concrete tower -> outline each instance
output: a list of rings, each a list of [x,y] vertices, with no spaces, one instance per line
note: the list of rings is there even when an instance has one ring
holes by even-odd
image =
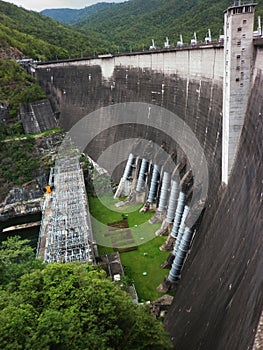
[[[241,1],[236,1],[234,5],[228,8],[225,12],[224,31],[225,35],[224,50],[224,75],[223,98],[223,129],[222,152],[222,181],[227,184],[236,155],[245,115],[249,95],[252,71],[253,49],[253,35],[255,3],[241,4]]]

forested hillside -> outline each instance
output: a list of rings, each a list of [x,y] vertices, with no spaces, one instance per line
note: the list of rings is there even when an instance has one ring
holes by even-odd
[[[162,47],[166,36],[170,38],[170,44],[175,45],[182,33],[185,42],[189,42],[196,30],[198,41],[203,41],[209,27],[212,32],[212,38],[217,39],[223,30],[223,11],[232,4],[232,0],[220,0],[216,2],[212,0],[168,0],[164,1],[156,0],[132,0],[117,4],[100,3],[81,10],[60,9],[44,11],[44,13],[53,15],[58,19],[72,24],[68,27],[46,16],[22,8],[0,0],[0,58],[15,58],[28,57],[43,61],[43,60],[60,59],[93,55],[99,53],[138,50],[149,47],[153,37],[157,46]],[[0,93],[0,102],[4,105],[9,105],[16,113],[19,103],[23,101],[23,95],[27,101],[34,96],[38,98],[41,94],[36,87],[32,95],[32,82],[25,82],[25,78],[14,64],[0,63],[0,74],[1,78]],[[263,15],[263,0],[258,0],[257,15]],[[25,88],[21,90],[20,81]],[[26,92],[30,91],[31,96]]]
[[[63,25],[52,19],[32,11],[28,11],[22,8],[0,0],[0,50],[3,48],[13,47],[21,51],[23,55],[39,60],[46,60],[60,58],[79,57],[83,55],[87,56],[92,55],[97,52],[103,52],[108,45],[108,41],[104,41],[103,37],[92,30],[87,30],[84,34],[78,31]]]
[[[178,0],[131,0],[122,3],[114,4],[102,3],[90,6],[81,10],[63,9],[46,10],[42,12],[45,16],[2,1],[0,1],[0,49],[9,46],[18,49],[26,56],[41,60],[68,58],[93,55],[99,53],[137,50],[150,47],[152,37],[157,46],[163,47],[166,36],[170,38],[170,43],[176,45],[181,33],[186,43],[190,41],[196,31],[198,40],[203,42],[209,28],[212,30],[212,39],[218,39],[219,35],[223,33],[223,11],[234,2],[230,0],[188,0],[184,1]],[[263,0],[258,0],[257,15],[263,15]],[[53,17],[59,21],[70,24],[66,26],[47,16]]]
[[[41,14],[52,18],[64,24],[71,24],[80,20],[83,18],[87,18],[90,16],[95,15],[103,10],[109,9],[111,7],[115,5],[116,4],[106,3],[100,3],[86,7],[83,9],[72,9],[68,8],[54,9],[46,9],[40,12]]]
[[[31,102],[45,97],[45,95],[33,78],[25,73],[24,70],[13,60],[27,57],[42,61],[54,59],[61,59],[84,56],[88,56],[113,49],[108,42],[103,39],[101,35],[89,30],[84,34],[70,27],[65,26],[54,20],[32,11],[28,11],[22,8],[0,0],[0,103],[1,107],[8,108],[9,116],[16,116],[19,108],[19,104],[23,102]]]
[[[18,112],[19,104],[23,102],[32,102],[36,100],[41,99],[46,97],[45,93],[42,91],[38,83],[17,64],[12,60],[2,59],[4,60],[0,60],[0,101],[1,105],[9,107],[9,111],[11,116],[15,116]]]
[[[219,35],[223,33],[223,13],[226,8],[234,3],[232,0],[220,0],[216,1],[210,0],[167,0],[163,1],[157,0],[130,0],[130,1],[110,6],[105,8],[102,7],[100,11],[93,13],[88,12],[89,7],[83,10],[83,13],[78,12],[79,20],[74,19],[69,21],[74,28],[87,32],[93,30],[103,36],[104,40],[116,44],[118,51],[125,51],[136,50],[149,47],[151,43],[151,38],[155,39],[156,45],[162,47],[166,36],[168,36],[171,44],[176,44],[181,33],[186,43],[190,41],[196,31],[198,40],[203,42],[209,28],[212,30],[212,39],[218,39]],[[263,0],[258,0],[257,15],[263,15]],[[58,20],[60,18],[55,16]]]

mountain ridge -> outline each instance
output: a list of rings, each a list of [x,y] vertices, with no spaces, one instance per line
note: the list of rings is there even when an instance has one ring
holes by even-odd
[[[207,35],[208,29],[211,29],[213,39],[216,41],[223,32],[223,11],[234,3],[229,0],[219,0],[216,2],[212,0],[187,0],[183,2],[179,0],[167,0],[164,2],[157,0],[131,0],[121,3],[116,3],[111,6],[103,7],[99,10],[87,15],[85,13],[89,7],[75,20],[68,23],[74,28],[81,31],[83,33],[92,30],[101,35],[105,41],[109,41],[112,45],[116,46],[118,52],[133,51],[149,48],[153,38],[158,46],[162,47],[167,36],[170,40],[171,44],[176,45],[181,33],[185,42],[190,42],[196,31],[198,41],[203,41]],[[258,0],[257,15],[263,15],[263,0]]]
[[[37,12],[29,11],[17,6],[0,0],[0,50],[8,45],[22,52],[22,56],[30,57],[41,61],[93,56],[100,53],[112,53],[138,51],[148,49],[154,38],[156,47],[163,47],[167,36],[171,45],[176,46],[181,34],[185,43],[189,43],[196,31],[198,42],[203,42],[210,28],[213,40],[218,40],[220,34],[223,34],[223,11],[233,3],[228,0],[219,0],[215,2],[211,0],[187,0],[183,2],[176,0],[167,0],[163,2],[156,0],[131,0],[119,3],[100,3],[86,7],[82,10],[62,9],[56,9],[56,15],[70,13],[68,20],[72,25],[65,25],[52,18]],[[263,0],[259,0],[256,15],[263,15]]]
[[[91,15],[95,14],[104,9],[106,9],[112,5],[112,3],[108,3],[102,2],[89,6],[84,7],[86,8],[79,9],[65,8],[47,9],[40,11],[40,14],[54,19],[63,24],[72,24],[80,20],[84,17],[87,17]]]

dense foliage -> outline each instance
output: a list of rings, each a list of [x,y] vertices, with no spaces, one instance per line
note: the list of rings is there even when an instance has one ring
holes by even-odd
[[[34,259],[32,249],[28,246],[26,241],[21,241],[16,237],[2,243],[0,250],[0,339],[1,349],[68,349],[72,350],[89,349],[93,350],[136,349],[171,349],[171,344],[161,324],[152,317],[146,307],[135,305],[127,294],[105,277],[105,273],[90,266],[76,263],[59,264],[59,263],[47,265],[38,260]]]
[[[15,187],[19,187],[23,185],[24,191],[28,191],[29,199],[31,189],[33,192],[40,191],[42,194],[41,186],[45,186],[46,182],[45,177],[49,173],[50,167],[54,166],[54,155],[63,137],[61,129],[55,129],[44,132],[40,134],[32,135],[25,135],[20,121],[15,123],[10,125],[0,124],[0,203],[3,201],[10,190]]]
[[[13,139],[9,140],[0,141],[0,202],[4,198],[10,188],[21,185],[30,181],[40,174],[40,159],[34,147],[35,139]],[[1,124],[0,138],[4,134],[8,134],[15,137],[21,134],[21,125],[18,123],[9,128]]]
[[[18,111],[20,103],[25,102],[32,102],[47,97],[34,78],[25,72],[14,60],[6,59],[0,59],[0,103],[5,106],[9,106],[9,110],[11,115],[16,115]]]
[[[121,3],[110,4],[102,3],[90,6],[81,10],[65,9],[52,9],[42,11],[43,15],[32,11],[28,11],[0,0],[0,49],[8,44],[20,50],[26,55],[36,59],[44,60],[85,56],[106,52],[112,53],[150,48],[152,37],[158,47],[163,47],[166,36],[170,37],[170,45],[176,45],[181,33],[188,44],[196,31],[198,40],[203,42],[209,28],[211,30],[213,39],[218,40],[220,34],[223,34],[223,12],[228,6],[232,5],[233,1],[227,0],[214,1],[210,0],[168,0],[164,1],[156,0],[132,0]],[[256,15],[263,15],[263,0],[259,0]],[[70,24],[70,27],[63,24]]]
[[[0,0],[0,49],[9,45],[18,49],[26,56],[39,60],[47,60],[51,59],[75,57],[93,55],[95,51],[101,51],[107,44],[101,36],[92,30],[88,30],[85,34],[71,28],[65,26],[52,19],[32,11],[28,11],[22,8]]]
[[[234,3],[230,0],[220,0],[216,1],[210,0],[167,0],[163,1],[157,0],[131,0],[123,3],[115,4],[107,8],[102,8],[100,12],[90,14],[85,9],[77,22],[73,23],[74,28],[86,31],[93,30],[102,35],[105,39],[116,45],[118,51],[140,50],[143,48],[148,48],[151,44],[151,38],[155,39],[155,44],[160,47],[163,47],[166,36],[168,36],[171,44],[176,45],[180,35],[182,33],[184,41],[189,43],[195,31],[196,32],[198,41],[203,41],[209,29],[211,29],[213,39],[218,40],[220,34],[223,34],[224,10]],[[263,0],[259,0],[256,15],[263,15]]]

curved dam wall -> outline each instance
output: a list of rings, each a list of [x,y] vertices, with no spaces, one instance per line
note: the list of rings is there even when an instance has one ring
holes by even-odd
[[[188,124],[193,131],[204,150],[208,163],[211,181],[211,188],[217,189],[220,183],[221,169],[220,161],[221,155],[222,107],[223,55],[223,50],[221,45],[212,46],[209,45],[205,48],[192,48],[167,52],[137,54],[101,59],[83,60],[76,62],[57,63],[39,66],[37,72],[37,77],[44,88],[49,94],[54,107],[60,112],[60,123],[67,131],[79,120],[86,115],[99,108],[113,104],[127,102],[142,102],[160,106],[174,113]],[[109,130],[97,137],[86,149],[89,154],[95,161],[103,149],[117,140],[133,137],[146,138],[160,144],[164,141],[171,153],[175,146],[167,135],[162,135],[156,130],[149,129],[146,134],[146,127],[139,125],[141,115],[137,115],[138,125],[126,125]],[[115,180],[119,182],[121,171],[116,176]],[[96,125],[99,130],[104,125]],[[125,115],[122,122],[125,124]]]
[[[196,234],[179,283],[176,289],[174,302],[164,323],[172,337],[176,349],[239,349],[251,349],[262,307],[262,231],[262,181],[263,177],[262,164],[262,116],[263,95],[262,50],[259,46],[255,55],[255,62],[253,84],[236,162],[227,187],[221,186],[221,173],[223,70],[224,51],[222,46],[211,45],[167,52],[135,54],[99,59],[52,63],[39,66],[36,73],[38,79],[49,95],[54,109],[58,112],[61,125],[68,130],[81,118],[99,108],[113,104],[127,102],[143,102],[163,107],[174,113],[187,123],[203,147],[208,164],[209,176],[209,188],[205,211],[199,228]],[[123,125],[111,129],[101,134],[88,145],[86,150],[95,160],[108,145],[122,139],[133,137],[144,137],[160,144],[165,141],[171,152],[175,146],[169,138],[156,130],[134,125]],[[116,181],[121,176],[116,172]]]
[[[263,126],[262,112],[263,108],[263,49],[258,49],[255,69],[254,80],[236,161],[228,186],[220,194],[215,207],[207,209],[187,262],[171,308],[166,321],[166,326],[173,337],[176,349],[252,349],[256,330],[263,303],[262,297],[263,245],[262,237],[263,219],[262,211],[263,199],[263,168],[262,164],[263,158],[262,142]]]

